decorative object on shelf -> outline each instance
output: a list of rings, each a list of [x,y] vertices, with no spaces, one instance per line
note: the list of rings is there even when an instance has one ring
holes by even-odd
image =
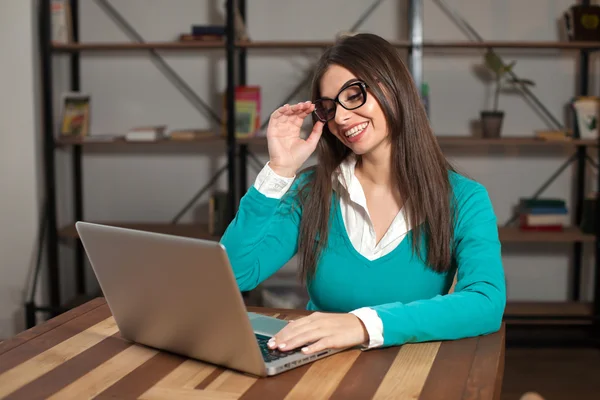
[[[578,4],[570,7],[563,15],[563,25],[568,41],[600,41],[600,5],[584,5]]]
[[[569,218],[565,200],[557,198],[521,198],[519,206],[519,229],[527,231],[562,231],[565,227],[569,225]]]
[[[242,16],[240,12],[238,1],[234,0],[233,8],[234,12],[234,32],[235,40],[240,41],[251,41],[248,34],[246,25]],[[223,14],[223,19],[226,20],[227,11],[227,1],[224,1],[222,10]]]
[[[502,125],[505,112],[498,110],[499,97],[501,90],[514,89],[519,86],[532,86],[536,84],[528,79],[522,79],[507,77],[507,73],[511,72],[517,62],[514,61],[509,64],[505,65],[498,55],[491,49],[486,51],[484,58],[484,63],[486,74],[479,74],[483,79],[489,79],[491,74],[495,85],[493,99],[493,108],[490,110],[484,110],[480,113],[483,138],[496,138],[501,135]]]
[[[598,136],[598,121],[600,98],[592,96],[579,96],[572,102],[572,106],[575,113],[576,121],[577,125],[578,137],[582,139],[596,139]]]
[[[90,123],[90,95],[79,92],[65,92],[62,97],[62,122],[60,132],[61,136],[76,137],[83,137],[89,135]]]

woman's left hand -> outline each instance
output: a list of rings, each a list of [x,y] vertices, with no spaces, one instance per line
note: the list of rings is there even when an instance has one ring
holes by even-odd
[[[328,349],[336,349],[352,347],[358,345],[368,342],[369,338],[367,331],[362,322],[358,317],[352,314],[340,314],[315,312],[310,315],[297,320],[292,321],[272,338],[269,342],[269,347],[273,349],[276,348],[283,351],[287,351],[295,349],[302,346],[303,353],[308,354]]]

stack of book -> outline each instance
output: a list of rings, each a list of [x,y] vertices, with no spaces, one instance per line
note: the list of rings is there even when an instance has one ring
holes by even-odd
[[[524,198],[520,200],[519,215],[519,225],[521,230],[557,231],[562,231],[565,227],[569,226],[569,218],[565,200],[557,198]]]
[[[140,126],[132,127],[124,136],[127,141],[157,141],[165,138],[166,125],[161,125],[157,126]]]

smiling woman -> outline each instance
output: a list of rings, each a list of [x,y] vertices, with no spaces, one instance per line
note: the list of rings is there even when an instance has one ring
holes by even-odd
[[[506,297],[505,285],[496,218],[486,189],[480,184],[460,174],[446,161],[431,129],[411,76],[395,49],[384,39],[372,34],[361,34],[341,39],[322,55],[313,80],[311,101],[282,107],[272,112],[267,132],[270,159],[240,203],[239,211],[222,238],[241,290],[250,290],[269,277],[297,254],[310,298],[307,309],[319,311],[288,325],[270,340],[270,346],[285,351],[301,347],[307,353],[333,348],[390,346],[411,342],[455,339],[495,332],[500,328]],[[304,119],[312,115],[314,127],[306,141],[299,136]],[[316,149],[319,163],[300,172],[301,166]],[[457,283],[450,292],[455,275]]]

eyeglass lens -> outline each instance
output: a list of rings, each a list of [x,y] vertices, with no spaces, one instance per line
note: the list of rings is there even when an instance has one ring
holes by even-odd
[[[348,87],[339,93],[337,100],[345,109],[350,110],[355,109],[363,105],[365,101],[365,96],[362,87],[357,84]],[[336,104],[335,100],[329,99],[320,99],[315,105],[315,112],[318,118],[323,121],[327,121],[333,119],[336,112]]]

